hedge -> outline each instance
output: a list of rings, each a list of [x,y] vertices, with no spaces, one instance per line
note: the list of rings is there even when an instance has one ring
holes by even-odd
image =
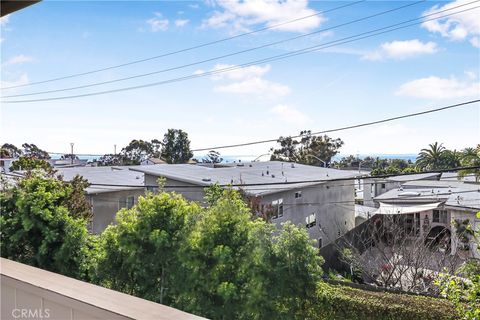
[[[382,292],[375,292],[356,289],[340,285],[333,285],[322,282],[318,284],[317,297],[318,299],[315,307],[316,319],[320,320],[351,319],[367,320],[371,319],[380,320],[424,320],[447,320],[460,318],[456,312],[454,307],[448,300],[419,296]]]

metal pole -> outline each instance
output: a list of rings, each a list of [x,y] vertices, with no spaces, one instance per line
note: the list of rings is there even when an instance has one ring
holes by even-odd
[[[71,147],[71,164],[73,164],[73,162],[74,158],[73,160],[74,155],[73,151],[74,143],[70,143]]]
[[[114,155],[116,155],[116,144],[114,144]]]

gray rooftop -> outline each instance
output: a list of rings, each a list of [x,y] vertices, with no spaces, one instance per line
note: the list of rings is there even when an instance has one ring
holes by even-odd
[[[65,181],[71,181],[77,174],[83,177],[93,184],[104,184],[108,186],[98,186],[92,185],[85,190],[89,194],[112,192],[126,190],[139,189],[144,187],[144,174],[140,172],[131,171],[126,167],[74,167],[70,168],[56,168],[58,174],[63,176]]]
[[[461,183],[449,187],[442,185],[442,181],[436,181],[440,183],[440,186],[423,187],[415,188],[403,188],[391,190],[379,196],[375,197],[376,201],[388,203],[394,203],[398,204],[403,203],[420,203],[443,202],[445,205],[454,207],[465,208],[480,209],[480,186],[475,184]],[[410,182],[404,185],[413,184]]]
[[[398,182],[410,181],[415,180],[436,179],[437,181],[441,174],[442,173],[418,173],[416,174],[410,174],[395,176],[390,177],[386,178],[386,180]]]
[[[236,185],[247,184],[263,184],[266,186],[246,186],[241,188],[248,193],[258,195],[271,193],[323,183],[315,180],[328,180],[354,177],[358,175],[358,171],[350,171],[319,167],[275,161],[268,161],[266,162],[253,162],[237,163],[230,166],[218,168],[187,164],[170,164],[150,165],[130,167],[129,170],[140,172],[146,174],[201,186],[207,186],[216,183],[223,185],[232,184]],[[267,185],[270,183],[283,183],[287,182],[290,184],[282,185]]]

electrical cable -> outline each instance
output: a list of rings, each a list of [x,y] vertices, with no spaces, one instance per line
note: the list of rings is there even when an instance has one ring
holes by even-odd
[[[74,95],[54,97],[48,98],[20,100],[7,100],[2,103],[27,103],[49,101],[70,99],[94,96],[106,94],[133,90],[172,83],[208,76],[231,71],[243,68],[247,66],[284,59],[312,52],[314,52],[331,47],[371,37],[409,27],[429,21],[443,18],[464,12],[473,10],[479,8],[479,6],[472,8],[463,10],[453,13],[429,19],[403,26],[394,28],[390,30],[381,31],[395,26],[404,24],[410,21],[422,19],[425,17],[408,20],[400,23],[377,29],[334,41],[333,42],[335,43],[327,46],[325,44],[309,47],[283,54],[246,63],[225,68],[210,71],[199,74],[195,74],[167,80],[139,85],[108,90]],[[356,39],[346,40],[346,39],[358,37]],[[453,8],[444,10],[444,11],[453,9]],[[471,2],[478,2],[479,0]],[[435,15],[439,13],[440,12],[436,12]],[[374,34],[366,35],[370,33]]]
[[[297,36],[251,48],[203,60],[170,68],[159,70],[132,76],[89,84],[65,88],[43,91],[28,93],[3,96],[2,98],[9,98],[20,97],[67,91],[75,90],[98,86],[108,84],[139,78],[176,70],[205,63],[249,52],[294,40],[332,30],[355,23],[399,10],[424,2],[425,0],[415,2],[368,16],[344,23]]]
[[[169,52],[155,56],[150,57],[103,68],[93,70],[69,75],[56,78],[38,81],[25,84],[6,87],[0,88],[0,90],[4,90],[34,85],[51,82],[87,75],[118,68],[140,63],[165,57],[197,49],[219,43],[268,30],[291,23],[299,21],[330,12],[361,3],[367,0],[362,0],[343,5],[330,9],[317,12],[313,14],[287,21],[248,32],[217,40],[174,51]]]

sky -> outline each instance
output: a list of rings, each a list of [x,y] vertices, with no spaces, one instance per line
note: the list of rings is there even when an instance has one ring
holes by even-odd
[[[50,1],[46,0],[1,19],[1,87],[26,86],[2,90],[0,142],[20,145],[25,142],[34,143],[50,152],[68,152],[73,141],[76,153],[105,154],[118,150],[133,139],[161,139],[168,128],[182,129],[188,133],[193,149],[268,139],[297,134],[302,130],[321,131],[431,109],[480,98],[480,13],[479,2],[452,9],[472,1],[426,1],[418,3],[403,1],[365,1],[335,10],[329,10],[351,3],[346,1],[264,0],[248,1]],[[367,127],[332,133],[330,137],[343,139],[342,154],[414,154],[437,140],[450,149],[462,149],[480,143],[480,103],[436,113]],[[451,9],[448,13],[469,9],[465,12],[352,42],[342,43],[337,40],[427,15],[432,18],[437,11]],[[243,34],[263,28],[268,29],[195,49],[96,73],[38,84],[33,83],[128,63]],[[79,95],[155,83],[190,76],[199,77],[131,90],[68,99],[27,102],[20,101]],[[224,155],[263,155],[276,143],[218,150]],[[6,97],[93,84],[166,69],[174,69],[128,80],[67,91],[15,97]],[[252,63],[256,61],[326,43],[333,45],[313,52],[275,61]],[[407,5],[412,5],[389,13],[380,13]],[[218,57],[246,50],[250,51],[222,58]],[[268,44],[296,37],[296,39],[273,45]]]

